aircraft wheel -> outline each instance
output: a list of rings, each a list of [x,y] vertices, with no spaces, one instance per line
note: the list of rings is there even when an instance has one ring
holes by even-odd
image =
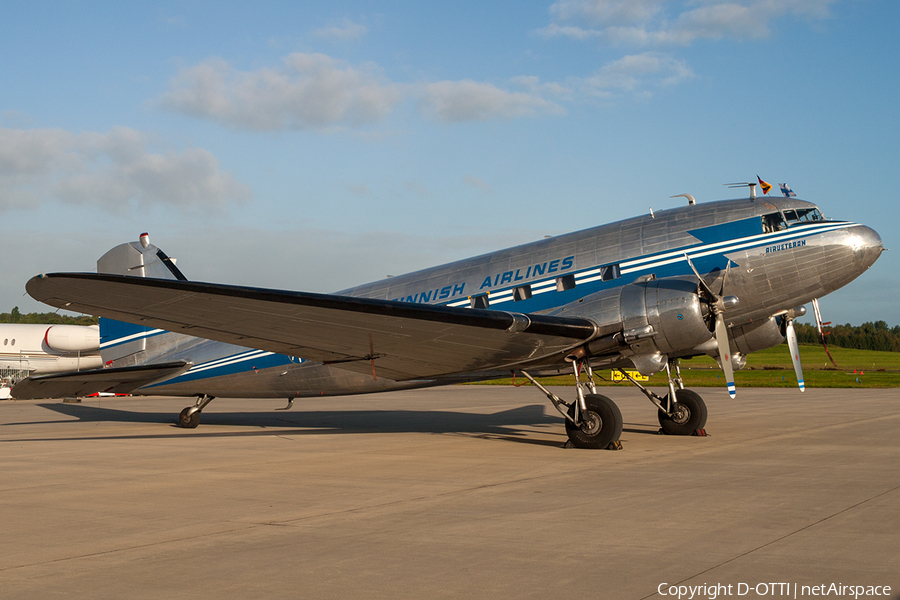
[[[581,425],[577,426],[567,419],[565,423],[567,435],[574,446],[579,448],[596,449],[606,448],[613,442],[617,441],[621,435],[623,420],[619,409],[615,403],[604,395],[585,395],[585,402],[587,409],[587,413],[582,415],[583,421]],[[569,409],[568,414],[574,418],[575,410],[575,403]]]
[[[178,425],[183,428],[195,428],[199,425],[201,412],[196,410],[191,412],[194,407],[186,407],[180,413],[178,421]]]
[[[685,389],[678,389],[676,393],[676,402],[672,408],[673,416],[669,417],[664,411],[658,411],[659,422],[664,432],[670,435],[691,435],[694,431],[704,429],[707,419],[708,413],[706,405],[702,398],[695,392]]]

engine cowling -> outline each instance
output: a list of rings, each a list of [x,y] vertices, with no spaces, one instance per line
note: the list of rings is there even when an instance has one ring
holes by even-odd
[[[779,345],[785,340],[780,322],[777,318],[771,317],[764,321],[751,323],[735,327],[731,329],[732,347],[742,354],[746,354]]]
[[[645,374],[656,372],[665,366],[666,355],[683,353],[712,339],[708,321],[708,307],[699,297],[697,280],[689,278],[666,278],[633,283],[596,293],[561,308],[552,314],[589,317],[600,325],[600,329],[618,332],[607,337],[611,351],[616,341],[620,346],[626,344],[635,357],[633,361],[638,369]],[[592,343],[588,348],[594,354],[601,352],[604,341],[598,340],[599,344]]]
[[[53,325],[47,329],[44,335],[44,344],[51,349],[58,352],[80,352],[85,353],[99,351],[100,342],[99,329],[95,326],[61,325]]]

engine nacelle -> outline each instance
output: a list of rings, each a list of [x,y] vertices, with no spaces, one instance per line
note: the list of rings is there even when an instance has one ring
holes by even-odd
[[[47,329],[44,335],[44,344],[53,351],[72,353],[80,352],[85,353],[95,353],[99,351],[100,341],[99,330],[98,326],[54,325]]]
[[[603,329],[616,329],[623,333],[615,338],[620,344],[627,343],[637,359],[633,361],[638,369],[645,374],[656,372],[665,366],[665,355],[673,354],[678,355],[710,340],[712,336],[708,324],[708,309],[700,299],[696,280],[691,278],[666,278],[633,283],[596,293],[561,308],[552,314],[560,316],[581,316],[591,318]],[[588,347],[592,353],[598,353],[602,349],[592,343]]]
[[[738,352],[746,354],[776,346],[785,341],[779,319],[771,317],[765,321],[755,322],[732,328],[731,332],[732,348]]]

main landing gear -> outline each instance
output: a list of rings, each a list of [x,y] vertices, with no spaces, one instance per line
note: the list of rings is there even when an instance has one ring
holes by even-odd
[[[671,435],[691,435],[706,436],[705,428],[708,412],[705,402],[697,393],[684,388],[677,358],[667,362],[666,369],[669,391],[665,397],[661,397],[643,386],[626,372],[619,368],[620,372],[658,407],[658,419],[661,427],[660,433]]]
[[[201,412],[215,397],[204,394],[198,397],[194,406],[184,408],[181,412],[178,419],[178,425],[183,428],[195,428],[199,425]]]
[[[585,359],[577,359],[572,362],[575,373],[577,398],[573,403],[566,402],[545,388],[524,370],[520,372],[547,396],[554,406],[566,419],[565,424],[567,434],[572,445],[579,448],[621,450],[620,438],[623,422],[620,410],[612,400],[605,396],[597,394],[589,361]],[[581,379],[582,369],[588,377],[585,381]]]
[[[623,422],[620,410],[612,400],[605,396],[597,394],[591,367],[587,359],[574,359],[573,364],[576,381],[577,399],[573,402],[566,402],[548,390],[526,371],[519,371],[544,393],[558,411],[564,416],[567,435],[572,445],[579,448],[600,449],[621,449],[620,438]],[[664,398],[644,387],[626,372],[620,369],[624,376],[632,383],[657,407],[661,433],[672,435],[706,435],[705,428],[708,412],[704,401],[697,393],[684,388],[677,359],[673,359],[666,364],[669,392]],[[582,381],[582,372],[587,376]]]

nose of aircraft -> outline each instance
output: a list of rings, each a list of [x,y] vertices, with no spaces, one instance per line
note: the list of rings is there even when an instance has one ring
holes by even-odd
[[[857,225],[851,229],[845,243],[849,245],[858,256],[858,260],[866,265],[866,267],[871,266],[877,260],[884,249],[882,240],[878,233],[873,229],[867,226],[861,225]]]

